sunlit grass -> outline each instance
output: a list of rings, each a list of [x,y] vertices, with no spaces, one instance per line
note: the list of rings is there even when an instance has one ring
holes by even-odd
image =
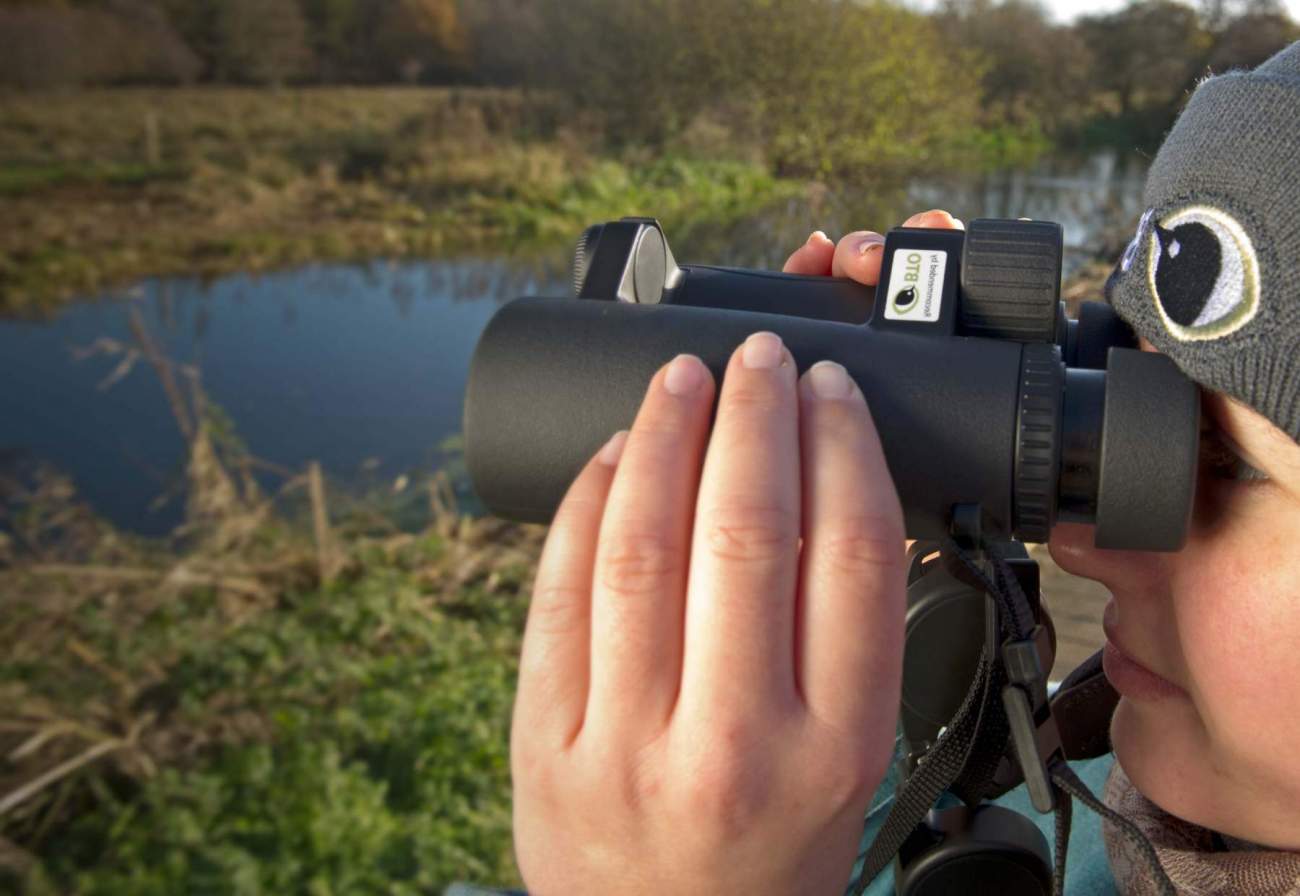
[[[436,256],[460,249],[509,245],[513,251],[566,241],[590,222],[638,211],[655,214],[673,226],[738,217],[804,186],[775,178],[753,159],[701,158],[698,154],[601,151],[599,138],[568,121],[552,99],[499,90],[337,88],[272,92],[245,90],[110,90],[48,95],[0,94],[0,211],[8,225],[0,235],[0,312],[29,313],[54,307],[60,300],[148,275],[221,273],[275,267],[313,260]]]
[[[269,485],[250,475],[255,463],[225,415],[205,398],[195,370],[170,364],[151,352],[144,321],[136,316],[132,345],[104,340],[103,349],[127,359],[142,351],[171,398],[169,408],[189,446],[185,521],[166,538],[144,538],[113,528],[79,500],[68,479],[41,465],[0,476],[0,689],[0,892],[114,894],[349,892],[396,894],[437,892],[454,879],[509,882],[518,878],[511,858],[508,730],[527,595],[544,530],[466,515],[456,451],[442,473],[407,475],[360,490],[326,482],[316,463]]]

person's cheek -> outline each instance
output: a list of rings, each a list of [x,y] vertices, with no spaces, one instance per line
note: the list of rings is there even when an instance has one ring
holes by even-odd
[[[1300,655],[1294,647],[1300,640],[1300,561],[1290,559],[1282,533],[1244,525],[1211,541],[1194,541],[1186,563],[1181,565],[1174,583],[1174,605],[1184,662],[1198,699],[1198,706],[1219,759],[1267,779],[1277,777],[1277,757],[1293,754],[1300,727],[1294,689],[1281,683],[1300,680]],[[1281,777],[1293,780],[1300,768],[1300,760],[1287,764]]]

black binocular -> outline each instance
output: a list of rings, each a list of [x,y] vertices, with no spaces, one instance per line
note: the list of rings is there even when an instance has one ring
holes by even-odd
[[[1198,391],[1165,356],[1138,350],[1133,332],[1105,303],[1083,303],[1077,319],[1068,319],[1060,294],[1063,237],[1059,224],[1039,221],[988,219],[973,220],[966,231],[895,228],[886,237],[879,285],[875,290],[846,279],[677,263],[656,219],[626,218],[589,228],[578,243],[574,266],[574,298],[523,298],[503,306],[487,325],[474,354],[466,394],[464,424],[466,461],[474,488],[491,513],[522,521],[549,522],[573,477],[612,433],[631,425],[653,372],[681,352],[698,355],[720,381],[731,353],[749,334],[763,329],[779,334],[801,371],[825,358],[842,364],[860,387],[870,407],[903,507],[908,538],[937,538],[949,531],[954,506],[980,505],[989,529],[1024,542],[1044,542],[1057,520],[1094,524],[1097,547],[1173,551],[1185,542],[1195,489],[1200,413]]]

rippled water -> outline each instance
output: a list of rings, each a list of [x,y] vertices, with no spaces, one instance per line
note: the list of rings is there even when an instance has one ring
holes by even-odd
[[[240,437],[259,458],[293,470],[316,458],[335,477],[389,478],[442,463],[441,443],[459,431],[465,374],[478,334],[498,305],[520,294],[565,294],[569,246],[558,246],[522,259],[511,255],[363,265],[319,265],[263,275],[238,274],[206,282],[191,278],[150,280],[128,291],[72,303],[50,322],[0,322],[0,457],[9,464],[38,458],[70,474],[80,491],[100,512],[122,526],[144,532],[165,532],[180,518],[177,490],[185,446],[158,378],[145,359],[122,365],[142,325],[166,357],[197,372],[207,396],[230,417]],[[1102,153],[1084,160],[1049,160],[1031,171],[919,181],[885,193],[817,190],[750,220],[667,234],[679,261],[774,268],[817,227],[835,236],[860,227],[885,228],[914,210],[942,206],[960,217],[1031,217],[1062,222],[1067,242],[1066,271],[1104,246],[1113,250],[1140,214],[1144,159]]]

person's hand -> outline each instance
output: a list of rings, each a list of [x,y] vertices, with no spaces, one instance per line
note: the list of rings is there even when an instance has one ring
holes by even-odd
[[[847,277],[869,286],[875,286],[878,282],[883,258],[884,236],[872,231],[855,231],[844,236],[836,244],[820,231],[816,231],[806,242],[789,257],[782,270],[786,273]],[[941,229],[964,229],[964,223],[944,210],[932,210],[910,216],[902,226]]]
[[[733,355],[725,375],[715,428],[708,432],[715,382],[697,358],[681,356],[654,376],[631,432],[617,434],[584,468],[559,508],[543,553],[524,644],[512,737],[516,853],[523,878],[534,893],[841,893],[851,870],[868,801],[885,775],[897,723],[903,642],[904,580],[901,509],[863,395],[835,363],[817,364],[797,381],[793,359],[773,334],[755,334]],[[786,272],[848,276],[870,285],[879,278],[882,237],[860,230],[835,245],[819,232],[789,258]],[[948,213],[931,212],[908,219],[907,226],[961,227]]]
[[[904,533],[900,505],[863,395],[839,365],[823,361],[798,378],[794,360],[775,335],[759,332],[737,349],[726,368],[712,434],[713,376],[697,357],[681,355],[654,375],[630,433],[618,433],[581,471],[558,510],[543,552],[525,635],[511,744],[516,855],[525,884],[538,896],[577,894],[836,894],[847,886],[868,803],[890,762],[898,716],[905,602]]]
[[[789,256],[783,268],[783,273],[847,277],[869,286],[877,286],[883,260],[884,235],[871,231],[857,231],[847,234],[837,242],[833,242],[821,231],[815,231],[802,246]],[[940,229],[964,229],[964,223],[946,211],[936,209],[915,214],[908,218],[901,226]],[[910,549],[912,541],[908,540],[905,545]]]

